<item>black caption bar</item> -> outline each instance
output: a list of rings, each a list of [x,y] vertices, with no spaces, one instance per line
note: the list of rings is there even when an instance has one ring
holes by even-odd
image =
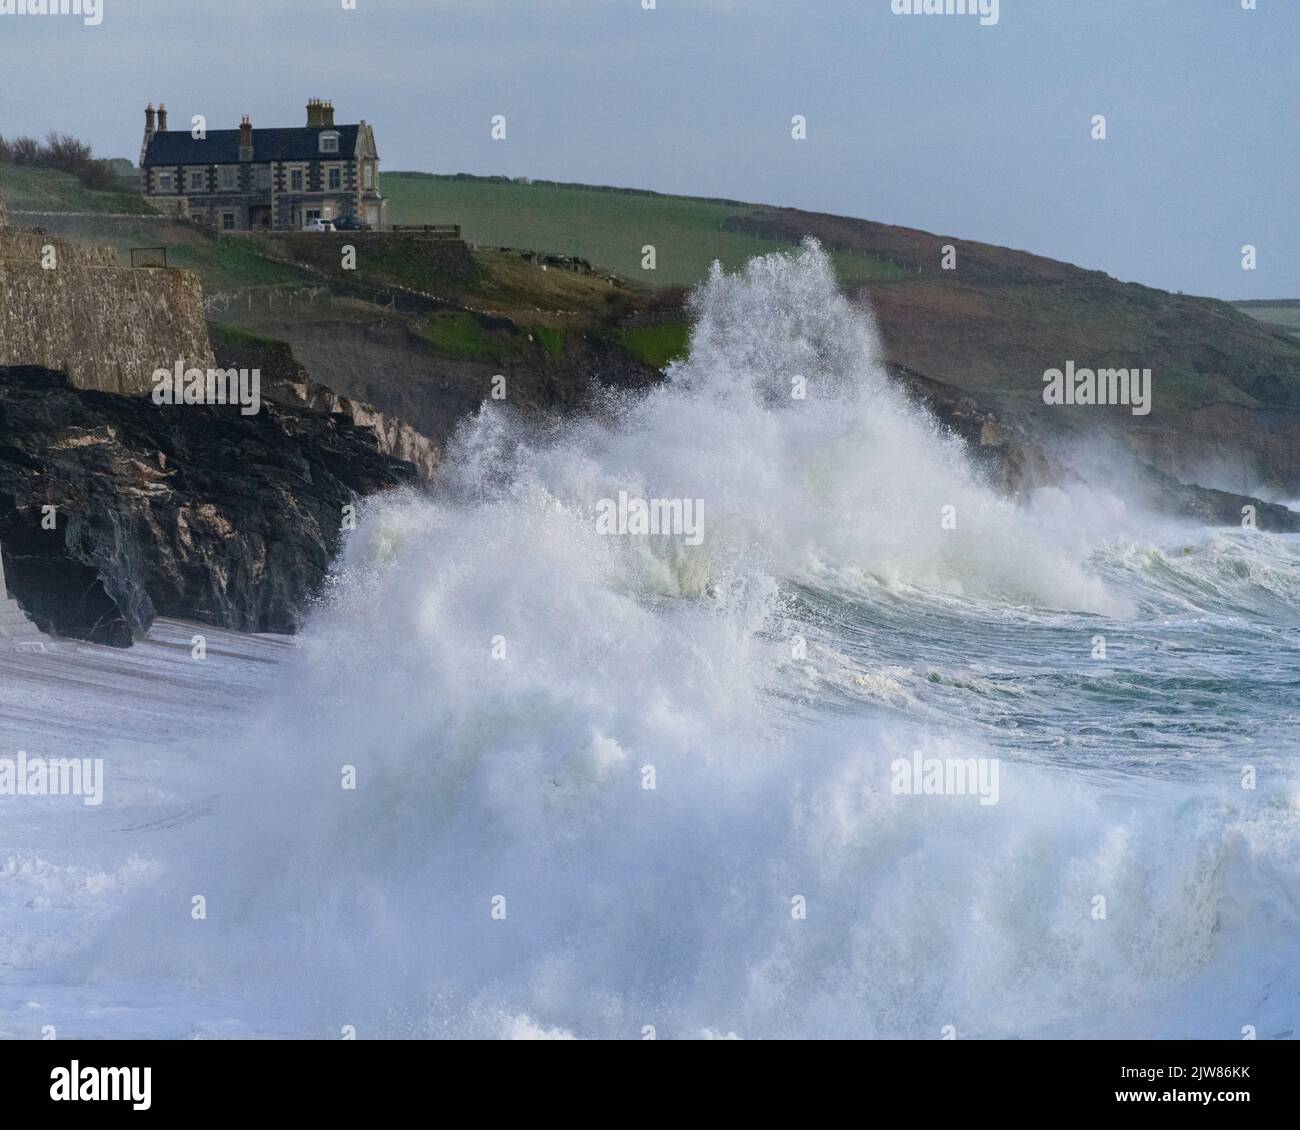
[[[18,1117],[72,1111],[93,1117],[99,1112],[136,1117],[283,1112],[341,1117],[403,1110],[415,1098],[431,1111],[477,1081],[499,1081],[480,1094],[497,1116],[514,1103],[531,1116],[560,1100],[570,1113],[618,1109],[603,1103],[625,1101],[630,1090],[641,1103],[661,1097],[670,1114],[685,1092],[710,1096],[729,1113],[756,1103],[770,1114],[772,1105],[819,1102],[844,1086],[856,1105],[878,1098],[914,1102],[918,1113],[968,1115],[975,1111],[1010,1113],[1067,1110],[1073,1114],[1131,1107],[1174,1110],[1239,1108],[1256,1115],[1292,1108],[1297,1052],[1294,1042],[1179,1042],[1175,1043],[935,1041],[931,1044],[882,1042],[839,1047],[777,1042],[733,1042],[730,1050],[666,1040],[662,1049],[637,1041],[542,1051],[482,1044],[366,1041],[306,1042],[9,1042],[3,1046],[6,1122],[19,1126]]]

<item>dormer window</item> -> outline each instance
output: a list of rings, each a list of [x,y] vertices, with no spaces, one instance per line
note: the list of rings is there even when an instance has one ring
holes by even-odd
[[[339,152],[339,143],[340,135],[336,132],[323,132],[320,136],[320,152],[335,154]]]

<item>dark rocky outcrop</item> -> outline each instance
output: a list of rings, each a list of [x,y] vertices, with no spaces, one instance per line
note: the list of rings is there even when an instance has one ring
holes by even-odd
[[[900,365],[888,364],[886,368],[894,384],[902,389],[912,402],[924,408],[943,428],[963,440],[971,458],[995,489],[1008,496],[1017,496],[1035,488],[1064,481],[1070,473],[1051,453],[1050,446],[1034,439],[1020,426],[1003,418],[990,406],[952,386],[926,377]]]
[[[373,430],[380,451],[415,466],[421,477],[430,480],[434,478],[442,453],[441,445],[402,419],[361,400],[354,399],[315,381],[297,359],[291,346],[284,342],[269,339],[231,342],[222,335],[214,335],[214,350],[219,368],[256,369],[261,373],[262,398],[293,407],[306,407],[329,414],[342,414],[358,426]]]
[[[1014,497],[1036,488],[1081,480],[1078,467],[1056,457],[1057,445],[1068,442],[1066,432],[1032,433],[1022,423],[955,387],[927,378],[897,364],[887,366],[891,379],[915,403],[925,408],[940,426],[963,441],[970,456],[996,491]],[[1300,513],[1254,497],[1183,482],[1143,462],[1131,462],[1141,502],[1157,512],[1209,526],[1241,526],[1245,507],[1253,507],[1257,529],[1272,532],[1300,532]]]
[[[238,630],[293,632],[341,545],[345,507],[364,495],[417,482],[415,467],[379,452],[374,434],[346,417],[268,400],[257,415],[243,416],[235,406],[199,405],[157,406],[149,399],[74,388],[65,375],[42,367],[0,367],[0,539],[10,591],[27,614],[46,632],[125,647],[160,614]]]
[[[1179,482],[1171,477],[1151,471],[1150,498],[1157,507],[1166,513],[1208,526],[1241,526],[1245,507],[1253,508],[1256,528],[1270,532],[1300,533],[1300,514],[1284,506],[1241,494]]]

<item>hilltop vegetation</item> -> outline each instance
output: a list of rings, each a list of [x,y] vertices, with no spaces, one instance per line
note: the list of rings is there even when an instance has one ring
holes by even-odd
[[[12,208],[67,208],[83,215],[49,219],[49,229],[118,248],[165,244],[171,264],[196,270],[210,293],[260,287],[324,287],[335,297],[323,306],[236,305],[215,316],[252,332],[288,341],[320,381],[393,412],[446,422],[445,405],[474,405],[492,371],[515,372],[535,404],[565,404],[576,383],[612,371],[620,383],[640,383],[686,349],[684,286],[699,281],[715,257],[732,270],[754,255],[792,248],[809,235],[828,248],[847,294],[874,312],[889,361],[917,375],[962,390],[1051,443],[1102,430],[1165,473],[1240,490],[1268,487],[1293,498],[1300,490],[1300,350],[1294,310],[1285,302],[1250,309],[1251,317],[1228,303],[1156,290],[1020,251],[862,220],[731,201],[487,178],[385,173],[382,180],[396,224],[458,223],[473,247],[456,271],[433,259],[414,260],[381,244],[359,254],[357,272],[338,270],[333,238],[324,236],[312,255],[275,236],[221,238],[157,216],[129,220],[93,214],[146,207],[123,193],[90,193],[65,174],[0,166],[0,192],[8,177]],[[1047,407],[1041,398],[1043,372],[1071,360],[1080,366],[1152,369],[1153,405],[1149,416],[1134,416],[1125,408]],[[527,257],[501,247],[586,258],[599,273],[545,270]],[[430,296],[423,309],[389,309],[385,295],[395,284]],[[655,246],[658,270],[641,270],[642,247]],[[946,246],[955,254],[954,270],[941,266]]]
[[[34,166],[22,166],[0,163],[0,192],[5,198],[11,211],[65,211],[83,213],[125,213],[154,216],[154,211],[137,192],[107,191],[88,188],[72,173]]]

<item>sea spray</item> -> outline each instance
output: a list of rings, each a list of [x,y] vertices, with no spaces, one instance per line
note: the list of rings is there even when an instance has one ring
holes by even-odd
[[[1084,616],[1089,631],[1132,606],[1089,568],[1080,530],[997,499],[968,467],[958,444],[889,389],[870,318],[838,295],[827,259],[814,247],[755,260],[738,276],[715,271],[696,298],[692,350],[660,389],[615,399],[604,419],[573,421],[541,433],[488,403],[451,446],[439,496],[400,495],[371,501],[271,710],[226,751],[225,788],[211,815],[191,825],[168,874],[112,925],[82,968],[96,977],[157,977],[289,1000],[302,1034],[621,1037],[768,1036],[1021,1036],[1110,1026],[1132,1032],[1156,1003],[1240,946],[1258,901],[1274,907],[1267,929],[1282,951],[1295,934],[1295,805],[1283,790],[1245,797],[1229,775],[1190,787],[1169,773],[1116,792],[1106,772],[1073,769],[1070,752],[1004,721],[1015,688],[1001,689],[998,652]],[[594,507],[622,490],[636,498],[703,498],[709,517],[705,538],[600,536]],[[997,805],[891,790],[891,765],[919,751],[944,762],[999,756]],[[832,648],[862,673],[885,651],[923,709],[906,713],[828,690]],[[1276,972],[1261,964],[1233,990],[1241,1005]],[[1235,1017],[1179,1014],[1200,1035]],[[996,657],[979,681],[968,670],[974,653]],[[201,923],[188,917],[194,895],[208,907]],[[806,398],[790,397],[793,376],[805,378]]]

